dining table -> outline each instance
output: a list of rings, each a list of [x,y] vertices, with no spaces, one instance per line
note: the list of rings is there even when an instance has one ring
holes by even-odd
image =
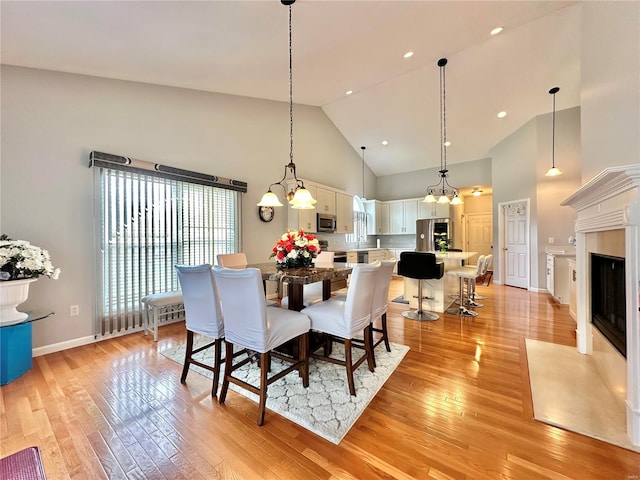
[[[261,272],[263,282],[270,281],[276,281],[281,286],[283,282],[288,284],[288,309],[298,311],[304,309],[303,300],[303,295],[304,285],[322,281],[323,286],[323,300],[328,300],[331,296],[331,280],[337,278],[345,278],[353,271],[353,264],[336,262],[331,266],[324,265],[320,267],[313,266],[306,268],[291,268],[283,269],[277,266],[275,262],[266,262],[246,265],[250,267],[258,268]]]

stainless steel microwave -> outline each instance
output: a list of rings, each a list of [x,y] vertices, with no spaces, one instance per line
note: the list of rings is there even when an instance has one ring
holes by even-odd
[[[336,229],[336,215],[331,215],[319,213],[317,215],[317,232],[324,232],[335,233]]]

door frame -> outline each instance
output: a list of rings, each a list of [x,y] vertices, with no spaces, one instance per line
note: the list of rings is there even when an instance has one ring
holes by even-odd
[[[493,240],[496,245],[499,259],[499,264],[498,275],[494,279],[494,283],[499,284],[505,284],[506,274],[506,254],[504,249],[506,244],[505,217],[505,208],[511,204],[526,203],[526,254],[527,274],[526,283],[528,292],[531,288],[531,245],[530,198],[523,198],[523,199],[507,201],[498,203],[498,238]],[[494,260],[496,256],[496,252],[494,250]]]

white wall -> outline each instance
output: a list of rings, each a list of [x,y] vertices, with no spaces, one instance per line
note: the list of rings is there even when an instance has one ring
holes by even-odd
[[[620,2],[600,1],[595,2],[583,2],[582,7],[581,95],[582,160],[582,181],[585,183],[609,166],[640,163],[640,1]]]
[[[266,225],[258,219],[256,203],[269,184],[280,179],[289,160],[289,111],[286,103],[15,67],[2,66],[1,139],[2,152],[0,230],[13,238],[25,239],[50,251],[55,265],[62,268],[61,278],[57,282],[43,277],[32,285],[30,298],[23,309],[53,308],[57,315],[34,324],[34,348],[92,335],[95,275],[93,245],[93,171],[87,167],[90,150],[107,152],[249,182],[243,201],[243,224],[244,248],[250,262],[267,261],[273,244],[287,226],[284,209],[278,209],[274,221]],[[360,154],[351,147],[319,108],[294,105],[294,159],[301,177],[354,193],[362,190],[362,164]],[[70,304],[80,305],[80,317],[69,317]]]

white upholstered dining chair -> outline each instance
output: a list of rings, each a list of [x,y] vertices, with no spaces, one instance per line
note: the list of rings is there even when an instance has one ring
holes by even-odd
[[[379,264],[356,264],[353,268],[350,285],[346,296],[333,297],[325,301],[320,302],[303,309],[302,312],[308,315],[311,321],[311,329],[329,335],[331,339],[344,341],[345,359],[340,359],[330,356],[330,349],[324,344],[324,355],[311,352],[310,357],[345,366],[349,391],[351,395],[356,395],[353,371],[366,361],[370,371],[374,372],[373,359],[371,354],[370,331],[370,326],[372,311],[372,300],[375,288],[377,270],[381,268]],[[364,348],[364,353],[357,361],[353,361],[352,347],[359,347]],[[354,344],[353,340],[360,336],[364,339],[363,345]],[[316,351],[323,347],[321,344]]]
[[[302,380],[302,384],[305,388],[309,385],[308,342],[310,323],[309,319],[305,314],[282,308],[267,306],[263,290],[260,270],[255,268],[235,269],[223,268],[216,266],[214,272],[225,322],[226,361],[219,403],[224,404],[230,382],[248,390],[259,396],[259,403],[257,424],[262,425],[264,421],[268,386],[290,372],[297,370]],[[260,385],[257,387],[233,376],[233,372],[252,361],[251,355],[234,364],[234,345],[241,347],[243,351],[260,353]],[[273,351],[278,347],[295,338],[298,342],[298,356],[293,358]],[[272,356],[289,363],[288,367],[268,378]]]
[[[394,268],[396,264],[395,259],[381,261],[379,270],[376,274],[376,279],[375,288],[372,301],[372,310],[370,335],[371,352],[373,359],[374,366],[376,365],[375,358],[375,347],[384,342],[387,352],[391,351],[388,335],[387,326],[387,317],[388,299],[390,284]],[[373,336],[374,332],[382,334],[375,342]],[[376,327],[373,322],[380,317],[380,327]]]
[[[246,254],[242,252],[238,253],[226,254],[218,254],[216,258],[219,266],[227,268],[244,268],[248,265]]]
[[[184,384],[191,364],[199,366],[213,372],[213,378],[211,395],[215,398],[217,391],[220,371],[222,342],[224,335],[224,323],[211,264],[203,264],[194,266],[176,265],[177,274],[181,287],[186,319],[187,339],[184,363],[180,382]],[[214,347],[214,362],[213,366],[204,363],[194,359],[193,355],[211,347]],[[194,334],[200,334],[212,338],[214,341],[193,350]]]

